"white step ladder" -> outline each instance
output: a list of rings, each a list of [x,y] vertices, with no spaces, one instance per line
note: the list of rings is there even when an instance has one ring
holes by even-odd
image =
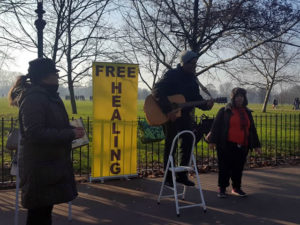
[[[204,212],[206,212],[206,206],[200,182],[199,174],[197,168],[195,157],[193,152],[195,144],[195,136],[193,132],[188,130],[183,130],[176,135],[173,140],[168,160],[167,165],[164,172],[164,175],[157,203],[160,204],[160,199],[165,198],[169,198],[174,196],[175,199],[176,211],[177,216],[181,216],[179,210],[185,208],[197,207],[198,206],[203,208]],[[179,172],[191,172],[189,171],[194,171],[196,175],[197,184],[196,188],[200,190],[199,191],[201,202],[199,203],[192,204],[180,206],[178,200],[178,196],[182,196],[182,199],[184,199],[186,192],[187,188],[185,184],[182,193],[178,193],[176,181],[176,176],[175,174]],[[188,134],[192,135],[193,139],[193,143],[192,146],[190,159],[189,166],[174,166],[173,153],[176,141],[177,141],[182,134]],[[172,174],[173,188],[165,184],[166,182],[167,173],[169,170]],[[174,193],[174,195],[163,195],[164,188],[171,189]]]

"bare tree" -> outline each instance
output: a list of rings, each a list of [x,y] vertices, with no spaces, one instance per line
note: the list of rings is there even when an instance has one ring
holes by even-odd
[[[139,76],[142,82],[151,90],[154,84],[159,77],[159,75],[169,69],[174,62],[180,50],[173,47],[169,47],[169,41],[165,34],[169,31],[165,24],[159,24],[159,25],[145,17],[148,13],[148,8],[140,1],[131,1],[124,6],[124,2],[123,0],[119,6],[119,10],[123,20],[123,24],[120,25],[120,32],[116,39],[119,51],[113,56],[120,61],[125,61],[138,64],[140,69]],[[162,11],[158,9],[157,11],[153,11],[153,15],[157,21],[158,17],[162,17]]]
[[[22,0],[17,0],[12,4],[10,0],[3,0],[1,1],[0,2],[0,33],[4,33],[9,29],[10,23],[9,25],[10,20],[11,19],[6,16],[14,11],[14,6],[20,6],[24,5],[24,1]],[[15,47],[8,39],[2,36],[0,36],[0,70],[6,70],[8,65],[13,59],[10,55],[10,51]]]
[[[80,82],[90,75],[90,70],[92,62],[104,55],[105,46],[103,42],[109,39],[109,35],[110,27],[104,21],[108,6],[111,0],[51,0],[43,3],[46,10],[44,15],[44,19],[47,23],[44,32],[44,56],[52,58],[61,69],[61,82],[66,82],[68,85],[73,113],[76,114],[77,112],[74,89],[74,85]],[[34,22],[36,18],[34,11],[37,3],[33,4],[30,0],[23,0],[24,5],[15,4],[18,0],[10,0],[11,11],[6,12],[7,19],[2,36],[0,35],[0,39],[6,40],[15,46],[18,46],[29,51],[36,51],[37,46],[36,33]],[[12,23],[16,26],[11,26]]]
[[[139,41],[148,46],[149,52],[153,58],[153,63],[158,63],[167,68],[171,68],[175,62],[174,58],[178,55],[178,52],[184,49],[191,49],[199,54],[197,75],[208,72],[213,68],[217,68],[244,55],[262,44],[269,42],[285,33],[290,31],[299,23],[300,17],[298,5],[289,4],[293,1],[277,0],[261,0],[257,1],[247,0],[183,0],[179,1],[171,0],[149,0],[145,1],[133,0],[131,2],[132,9],[131,19],[126,21],[128,26],[132,28],[131,35],[136,37]],[[236,51],[234,50],[233,46],[249,36],[256,38],[252,43]],[[135,49],[139,49],[142,47],[135,42],[132,42],[131,47]]]
[[[298,63],[300,59],[300,48],[295,48],[285,43],[291,43],[291,37],[282,36],[273,42],[265,43],[242,57],[237,64],[233,65],[235,68],[226,70],[242,85],[256,87],[265,91],[265,95],[262,108],[262,112],[266,112],[266,107],[270,97],[271,92],[276,85],[280,83],[291,83],[300,82],[300,79]]]
[[[96,61],[99,58],[103,42],[109,39],[109,27],[102,20],[106,11],[108,4],[111,0],[84,0],[72,0],[68,1],[52,1],[54,12],[50,14],[53,15],[55,23],[51,26],[49,31],[54,37],[54,42],[51,43],[51,39],[48,40],[52,56],[55,59],[59,58],[58,60],[62,63],[66,63],[66,67],[62,67],[66,75],[61,77],[68,85],[72,109],[72,113],[76,114],[77,112],[74,89],[74,84],[79,82],[89,76],[92,61]]]

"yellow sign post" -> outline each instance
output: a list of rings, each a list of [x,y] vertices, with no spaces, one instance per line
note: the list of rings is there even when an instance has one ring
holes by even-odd
[[[91,180],[98,179],[121,177],[134,176],[137,174],[137,155],[136,151],[137,145],[137,104],[138,82],[138,65],[132,64],[102,63],[96,61],[93,65],[93,142],[92,167]]]

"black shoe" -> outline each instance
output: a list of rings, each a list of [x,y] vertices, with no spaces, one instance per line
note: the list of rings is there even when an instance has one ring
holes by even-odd
[[[186,177],[178,177],[176,180],[176,182],[181,183],[187,186],[195,186],[195,183],[191,181]]]
[[[173,182],[174,181],[166,179],[165,184],[165,185],[173,188],[174,187]]]
[[[227,198],[226,189],[227,188],[220,188],[217,196],[220,198]]]
[[[234,189],[236,188],[232,189],[232,192],[230,192],[234,195],[242,197],[244,197],[248,195],[243,191],[241,190],[243,189]]]

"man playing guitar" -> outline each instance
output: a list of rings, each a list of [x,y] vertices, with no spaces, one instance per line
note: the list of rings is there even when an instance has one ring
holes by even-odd
[[[201,101],[202,104],[195,106],[203,110],[210,110],[214,104],[213,100],[204,100],[200,94],[200,92],[197,78],[195,74],[197,61],[199,56],[195,52],[189,51],[184,51],[181,56],[181,61],[175,69],[171,69],[153,86],[152,95],[163,112],[167,117],[168,121],[163,125],[165,136],[164,163],[164,168],[166,166],[171,148],[172,142],[177,133],[183,130],[191,130],[194,123],[194,114],[195,108],[194,106],[182,108],[180,117],[177,116],[176,110],[173,110],[172,103],[169,101],[168,96],[177,95],[179,94],[183,96],[187,102],[194,101]],[[190,152],[192,143],[191,136],[186,135],[182,135],[180,149],[181,153],[180,164],[182,166],[187,166],[190,159]],[[182,183],[188,186],[194,186],[193,182],[189,180],[186,172],[177,173],[177,182]],[[173,186],[172,177],[170,172],[167,173],[166,185]]]

